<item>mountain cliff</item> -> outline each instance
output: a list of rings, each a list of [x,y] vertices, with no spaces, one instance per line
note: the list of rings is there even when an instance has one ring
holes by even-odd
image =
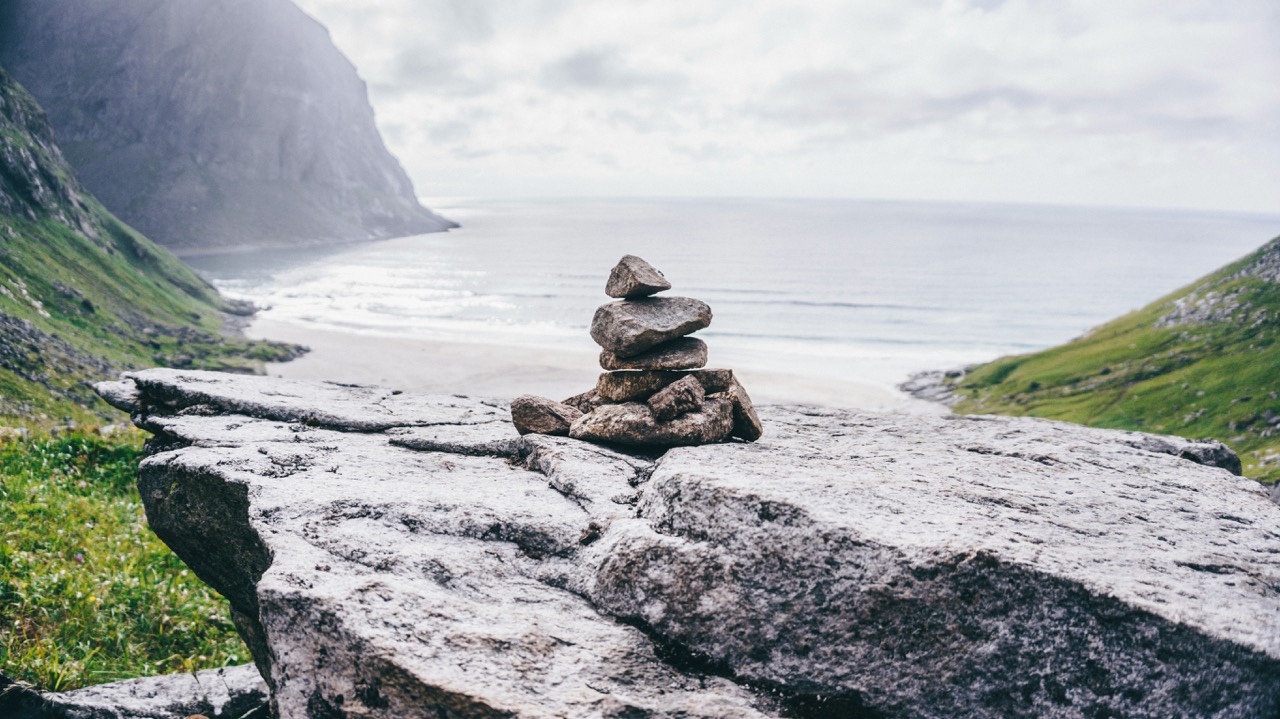
[[[8,0],[0,5],[0,62],[45,107],[67,157],[86,187],[111,211],[152,239],[181,253],[240,246],[292,245],[398,236],[443,230],[455,225],[419,205],[407,175],[382,143],[363,83],[348,60],[334,46],[325,28],[286,0],[210,0],[206,1],[126,0],[87,3],[76,0]]]
[[[93,421],[108,409],[97,400],[88,384],[126,368],[160,364],[251,371],[257,359],[285,359],[295,350],[290,346],[220,337],[224,313],[248,310],[219,296],[216,290],[170,254],[117,219],[83,189],[61,153],[45,115],[32,98],[0,68],[0,418],[7,424],[46,426],[68,418]]]
[[[1002,358],[948,379],[957,412],[1026,415],[1065,420],[1102,427],[1131,429],[1219,439],[1240,453],[1246,475],[1270,482],[1280,479],[1280,279],[1280,237],[1255,252],[1135,312],[1108,323],[1067,344],[1038,353]]]

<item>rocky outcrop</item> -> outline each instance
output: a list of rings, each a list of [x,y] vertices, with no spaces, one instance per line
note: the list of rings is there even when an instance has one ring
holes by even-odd
[[[241,245],[292,244],[397,236],[441,230],[454,225],[420,206],[408,177],[385,147],[375,125],[364,84],[331,41],[326,30],[287,0],[222,0],[218,2],[16,0],[0,4],[0,61],[40,102],[81,180],[112,212],[154,240],[182,252]]]
[[[1192,289],[1170,301],[1166,312],[1154,322],[1154,327],[1179,327],[1218,323],[1249,324],[1255,326],[1276,321],[1270,308],[1251,301],[1248,284],[1242,284],[1240,280],[1256,280],[1269,285],[1280,284],[1280,238],[1276,238],[1242,260],[1198,282]]]
[[[41,694],[27,687],[9,682],[0,674],[0,715],[8,719],[172,719],[176,717],[200,716],[209,719],[269,719],[268,689],[254,666],[243,666],[123,681],[62,693]]]
[[[87,225],[87,207],[81,195],[81,190],[69,171],[44,112],[29,95],[0,67],[0,214],[34,220],[51,215],[57,217],[65,224],[76,226]]]
[[[138,482],[151,527],[202,577],[227,597],[282,717],[317,717],[1275,717],[1280,707],[1280,510],[1257,483],[1159,449],[1141,435],[1032,419],[903,415],[793,407],[764,407],[771,433],[757,443],[724,443],[634,455],[563,437],[517,435],[501,402],[392,393],[380,389],[152,369],[99,389],[154,434]]]

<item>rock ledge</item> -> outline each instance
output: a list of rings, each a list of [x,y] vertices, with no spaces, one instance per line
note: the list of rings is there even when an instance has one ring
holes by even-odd
[[[1184,441],[1020,418],[927,417],[794,407],[764,407],[771,434],[760,441],[672,449],[659,458],[624,453],[564,437],[517,435],[501,402],[195,372],[149,369],[98,389],[154,435],[138,482],[152,527],[202,578],[227,596],[281,717],[439,717],[1267,717],[1280,711],[1280,513],[1259,484],[1169,453]]]

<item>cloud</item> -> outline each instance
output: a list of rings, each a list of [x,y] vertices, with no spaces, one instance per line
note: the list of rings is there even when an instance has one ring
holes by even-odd
[[[502,76],[486,71],[487,68],[466,63],[458,54],[452,54],[428,47],[411,46],[403,50],[391,63],[386,74],[373,85],[374,91],[384,96],[412,96],[426,93],[432,96],[451,97],[476,97],[493,92],[504,80]]]
[[[808,0],[798,3],[775,0],[652,0],[641,3],[594,3],[582,0],[297,0],[325,24],[365,77],[389,144],[424,193],[501,192],[530,185],[545,193],[846,195],[1280,209],[1280,6],[1272,0],[1055,0]]]
[[[578,90],[607,93],[639,89],[674,90],[685,85],[685,79],[676,73],[646,72],[638,70],[628,64],[621,49],[617,47],[600,47],[580,50],[555,61],[543,68],[541,75],[542,84],[553,91]]]

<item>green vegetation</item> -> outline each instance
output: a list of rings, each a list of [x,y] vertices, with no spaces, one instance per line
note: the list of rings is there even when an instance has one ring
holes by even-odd
[[[131,367],[157,366],[252,371],[262,359],[289,359],[294,347],[221,336],[224,312],[242,312],[248,309],[219,296],[216,290],[172,255],[118,220],[80,187],[58,150],[43,114],[27,93],[0,70],[0,422],[36,429],[56,426],[70,419],[86,424],[119,417],[94,396],[89,384]]]
[[[6,673],[54,692],[125,678],[243,663],[250,657],[227,617],[226,601],[196,578],[148,529],[134,484],[141,448],[141,434],[107,439],[87,435],[0,442],[0,530],[5,534],[0,550],[0,665]]]
[[[165,366],[252,372],[261,360],[288,360],[294,349],[285,345],[220,336],[223,310],[236,310],[191,270],[89,201],[100,232],[96,239],[56,220],[0,216],[0,362],[0,416],[10,419],[5,423],[34,428],[54,426],[70,418],[82,423],[100,422],[115,415],[93,395],[90,384],[130,367]]]
[[[254,372],[262,361],[292,358],[296,347],[222,336],[224,313],[247,310],[228,300],[178,260],[114,217],[84,192],[63,160],[42,112],[31,98],[0,69],[0,530],[5,536],[0,552],[0,672],[53,691],[124,678],[247,662],[250,656],[226,618],[226,602],[198,580],[147,528],[135,486],[142,436],[131,431],[108,439],[85,434],[67,437],[67,428],[127,422],[127,418],[97,398],[90,385],[130,368],[157,366]]]
[[[1113,321],[1068,344],[1038,353],[1003,358],[979,367],[952,382],[961,402],[954,407],[956,412],[1038,416],[1092,425],[1221,440],[1241,455],[1246,475],[1270,483],[1280,480],[1280,294],[1280,241],[1278,237],[1255,253],[1140,310]]]

